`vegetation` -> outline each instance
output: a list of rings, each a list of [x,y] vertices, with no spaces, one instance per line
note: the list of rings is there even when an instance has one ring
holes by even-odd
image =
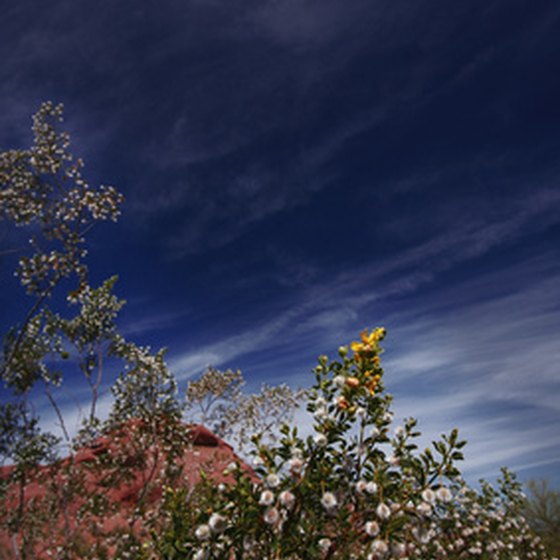
[[[560,556],[560,491],[551,489],[546,480],[531,480],[527,485],[528,494],[523,507],[523,514],[532,529],[541,539],[547,550],[552,554],[556,556]]]
[[[514,476],[504,469],[498,490],[484,482],[480,491],[468,487],[456,466],[465,444],[455,430],[421,452],[414,442],[419,435],[414,418],[394,428],[390,396],[386,391],[381,358],[384,329],[365,330],[358,341],[340,348],[336,361],[321,355],[314,371],[315,383],[306,393],[295,393],[286,387],[264,387],[259,395],[244,396],[240,372],[209,370],[187,387],[185,403],[178,400],[176,382],[166,365],[164,349],[154,353],[122,337],[116,323],[124,302],[114,295],[115,277],[91,287],[86,262],[86,234],[99,222],[118,219],[122,196],[112,187],[92,188],[82,176],[83,162],[69,153],[69,135],[58,131],[63,108],[45,102],[33,119],[34,143],[29,150],[11,150],[0,155],[0,216],[30,232],[30,242],[20,254],[16,274],[32,301],[21,322],[6,334],[0,362],[0,376],[11,397],[0,408],[0,455],[11,467],[1,472],[0,558],[274,559],[427,558],[549,558],[521,513],[531,511]],[[200,470],[201,483],[190,485],[184,458],[192,446],[191,431],[183,422],[184,412],[209,423],[219,434],[235,439],[252,461],[257,477],[238,460],[228,465],[225,482],[217,484],[209,464]],[[91,396],[79,432],[74,437],[58,403],[58,390],[66,376],[82,375]],[[41,392],[51,405],[61,427],[61,437],[43,431],[32,402]],[[288,420],[295,407],[304,398],[313,420],[313,434],[303,438]],[[98,417],[98,400],[106,374],[118,371],[113,387],[114,404],[107,420]],[[134,483],[135,492],[124,501],[111,500],[115,491]],[[69,450],[69,458],[59,461],[58,449]],[[93,459],[83,466],[84,448]]]

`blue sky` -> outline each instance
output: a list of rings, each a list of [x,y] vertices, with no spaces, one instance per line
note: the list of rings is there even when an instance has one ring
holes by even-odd
[[[514,1],[416,2],[357,0],[197,0],[17,3],[5,7],[0,25],[0,149],[29,145],[30,117],[42,100],[63,101],[75,151],[84,157],[90,182],[116,185],[127,197],[121,222],[97,229],[91,240],[90,264],[95,280],[119,274],[118,293],[128,300],[121,327],[137,342],[169,346],[169,362],[182,384],[207,365],[241,368],[253,388],[263,381],[308,386],[315,357],[353,339],[364,327],[387,326],[386,383],[396,397],[397,417],[417,415],[428,440],[457,425],[469,442],[464,470],[470,478],[493,477],[502,463],[517,469],[521,478],[548,477],[560,486],[560,127],[560,5],[554,1],[535,3]],[[1,264],[2,325],[15,320],[25,303],[15,297],[7,265]],[[79,387],[70,380],[68,401],[79,402]]]

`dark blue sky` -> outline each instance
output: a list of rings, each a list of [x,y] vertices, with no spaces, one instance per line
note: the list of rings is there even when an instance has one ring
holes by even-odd
[[[96,280],[119,273],[118,293],[129,301],[122,328],[139,342],[169,346],[169,363],[183,384],[206,365],[241,368],[254,388],[262,381],[309,385],[316,354],[331,354],[365,327],[387,326],[386,381],[396,398],[397,416],[417,415],[429,438],[458,425],[470,441],[465,468],[469,477],[493,476],[501,463],[517,469],[522,478],[545,475],[559,484],[560,434],[560,7],[558,2],[479,1],[267,0],[233,2],[229,0],[14,2],[4,7],[0,33],[0,149],[30,145],[30,116],[44,99],[64,103],[75,152],[84,156],[89,181],[116,185],[128,197],[118,225],[102,227],[93,235],[90,262]],[[19,304],[3,277],[3,324],[15,317]]]

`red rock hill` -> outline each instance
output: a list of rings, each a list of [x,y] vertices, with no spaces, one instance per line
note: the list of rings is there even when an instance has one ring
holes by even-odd
[[[98,438],[94,443],[51,465],[39,467],[23,482],[15,480],[14,467],[0,467],[0,478],[8,488],[5,494],[0,496],[0,560],[17,559],[14,543],[32,540],[26,556],[30,559],[57,558],[56,548],[63,542],[76,542],[75,551],[71,557],[80,558],[80,550],[105,552],[110,559],[115,552],[114,535],[132,533],[141,538],[147,534],[146,520],[154,517],[161,502],[166,470],[179,473],[174,485],[191,487],[200,481],[202,471],[218,484],[232,482],[231,475],[223,474],[226,467],[236,461],[249,475],[257,480],[255,473],[239,459],[230,446],[201,425],[181,426],[179,432],[183,438],[178,454],[173,454],[169,430],[163,425],[155,430],[147,429],[142,422],[134,420],[128,422],[109,435]],[[18,512],[24,513],[17,534],[5,528],[5,522],[11,517],[15,519]],[[143,515],[134,515],[138,509],[142,510]]]

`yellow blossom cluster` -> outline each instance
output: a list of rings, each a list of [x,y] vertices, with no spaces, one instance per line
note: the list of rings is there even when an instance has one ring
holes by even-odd
[[[368,335],[368,331],[366,328],[360,335],[361,341],[356,341],[351,343],[351,348],[355,355],[356,361],[360,362],[375,355],[379,352],[379,342],[385,337],[386,331],[383,327],[372,330]]]
[[[381,379],[382,373],[379,355],[382,350],[378,344],[384,337],[386,332],[384,328],[376,328],[370,332],[366,329],[360,335],[360,341],[355,341],[351,343],[350,347],[353,353],[353,360],[356,366],[349,376],[342,378],[335,378],[335,383],[341,387],[343,395],[339,396],[337,400],[338,407],[343,410],[352,410],[351,401],[365,389],[370,396],[374,395]]]

